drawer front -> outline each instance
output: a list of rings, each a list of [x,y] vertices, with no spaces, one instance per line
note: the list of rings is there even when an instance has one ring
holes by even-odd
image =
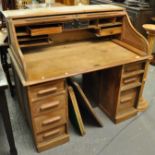
[[[36,100],[44,97],[58,92],[62,90],[64,90],[64,80],[60,80],[56,81],[48,82],[46,83],[30,87],[29,90],[29,94],[31,101],[32,102],[36,101]]]
[[[128,64],[124,66],[124,74],[127,73],[136,72],[137,71],[144,70],[145,66],[145,62],[137,62],[129,64]]]
[[[38,142],[42,142],[52,140],[67,133],[67,128],[66,127],[68,126],[64,125],[59,127],[58,127],[46,132],[40,134],[36,136],[36,141]]]
[[[66,108],[65,107],[67,103],[66,100],[66,95],[65,90],[62,94],[58,95],[49,96],[44,99],[39,100],[35,102],[31,103],[31,107],[32,115],[35,116],[41,115],[51,112],[53,112],[62,108]]]
[[[141,75],[134,75],[136,76],[126,77],[128,78],[123,78],[122,82],[122,86],[129,85],[135,83],[141,83],[142,81],[143,76]]]
[[[123,110],[127,109],[131,107],[135,107],[136,105],[135,106],[138,96],[139,92],[139,88],[136,88],[132,89],[125,91],[122,92],[120,98],[120,102],[118,110],[119,108],[119,110]]]
[[[66,111],[68,110],[62,109],[61,110],[51,113],[47,115],[39,116],[35,118],[34,119],[34,124],[36,133],[37,133],[48,130],[66,123],[67,121],[67,115]]]

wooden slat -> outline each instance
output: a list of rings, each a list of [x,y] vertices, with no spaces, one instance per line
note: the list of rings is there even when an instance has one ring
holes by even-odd
[[[39,47],[40,46],[52,44],[52,41],[41,41],[43,42],[30,43],[25,43],[27,42],[23,43],[20,43],[20,46],[21,48],[26,47]]]
[[[87,114],[86,113],[90,116],[87,116],[90,118],[91,116],[91,121],[95,121],[94,122],[97,126],[101,127],[103,126],[100,120],[97,115],[96,115],[94,110],[92,106],[91,105],[91,104],[86,96],[80,86],[77,82],[73,81],[70,79],[70,81],[72,85],[76,95],[79,102],[79,105],[83,107],[82,108],[85,112],[83,113]]]
[[[113,23],[108,23],[100,24],[96,25],[100,28],[101,26],[102,28],[105,27],[109,27],[122,25],[122,22],[115,22]]]
[[[70,119],[73,125],[79,132],[82,136],[85,135],[86,131],[85,133],[85,130],[83,122],[80,111],[78,105],[78,103],[73,89],[70,85],[68,88],[70,102],[69,105],[69,111]]]

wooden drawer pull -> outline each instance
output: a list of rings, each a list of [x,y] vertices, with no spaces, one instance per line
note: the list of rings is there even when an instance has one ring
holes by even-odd
[[[59,104],[60,106],[60,102],[59,101],[55,101],[55,102],[48,103],[44,105],[43,104],[40,108],[40,111],[44,111],[58,106]]]
[[[137,80],[137,78],[135,77],[133,78],[132,78],[124,80],[124,82],[125,84],[133,82]]]
[[[60,133],[60,129],[58,129],[53,131],[52,131],[44,134],[43,137],[45,139],[52,136],[57,135]]]
[[[127,102],[132,100],[134,98],[130,97],[125,97],[127,98],[121,99],[121,103]]]
[[[43,121],[42,125],[44,126],[47,125],[57,122],[61,120],[61,116],[58,116],[44,121]]]
[[[49,93],[51,93],[57,91],[58,88],[56,87],[52,87],[54,88],[51,88],[43,90],[38,91],[37,95],[38,94],[39,95],[43,95]]]

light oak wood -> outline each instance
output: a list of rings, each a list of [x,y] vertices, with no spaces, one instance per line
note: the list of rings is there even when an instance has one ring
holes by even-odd
[[[29,92],[31,92],[30,94],[30,98],[31,102],[33,102],[39,100],[40,98],[44,98],[45,97],[53,94],[64,90],[64,80],[57,80],[59,81],[54,81],[46,83],[41,85],[37,85],[32,87],[29,87]]]
[[[81,135],[84,136],[86,133],[85,129],[81,115],[79,108],[79,107],[74,91],[72,87],[70,86],[69,85],[68,90],[70,100],[70,104],[69,108],[70,106],[69,112],[70,110],[70,119],[74,127],[74,129],[75,127],[77,131],[78,130]]]
[[[106,68],[106,66],[110,67],[123,64],[123,62],[129,62],[139,60],[144,58],[116,44],[109,41],[100,41],[93,43],[92,44],[93,40],[89,40],[91,41],[86,41],[73,43],[65,45],[62,45],[50,47],[35,48],[40,54],[38,55],[35,51],[34,53],[34,49],[26,50],[25,54],[24,55],[27,66],[27,70],[29,74],[28,76],[28,80],[31,81],[39,81],[43,79],[47,79],[52,77],[53,81],[56,78],[68,77],[74,75],[92,71],[100,70],[101,69]],[[63,62],[61,59],[63,56]],[[49,71],[48,68],[52,68]],[[38,69],[40,68],[40,65],[42,69]],[[79,66],[79,62],[80,60],[80,64]],[[109,47],[111,48],[106,48]],[[95,48],[95,53],[94,51]],[[72,53],[71,55],[69,54]]]
[[[52,27],[48,26],[50,27],[46,27],[40,28],[42,27],[38,28],[28,27],[28,31],[29,31],[31,36],[36,36],[50,34],[48,33],[52,34],[54,33],[54,34],[63,32],[62,31],[62,27],[60,26],[53,27],[51,26]]]
[[[38,135],[37,137],[37,141],[38,143],[51,140],[52,139],[54,139],[60,136],[65,134],[66,132],[66,126],[64,125],[57,128],[52,129],[54,130],[47,131]]]
[[[52,112],[59,110],[63,108],[65,108],[66,102],[66,93],[64,92],[61,93],[56,95],[51,95],[47,97],[41,98],[40,100],[36,100],[31,103],[30,105],[33,117],[34,116],[40,116],[40,115]]]
[[[138,110],[139,112],[143,112],[147,110],[149,106],[148,102],[143,98],[140,99],[140,105],[139,103]]]
[[[155,45],[155,25],[148,24],[144,24],[146,25],[143,25],[143,28],[147,31],[148,35],[148,41],[150,45],[150,50],[149,50],[151,54],[153,51],[153,49]]]
[[[37,143],[37,148],[38,152],[41,152],[46,150],[50,148],[52,148],[65,143],[69,141],[69,137],[66,133],[66,135],[62,135],[57,138],[55,138],[51,140],[42,142],[43,143]]]
[[[129,19],[128,15],[127,14],[124,18],[123,23],[124,21],[123,26],[123,31],[121,37],[121,41],[122,41],[129,44],[138,49],[148,54],[149,54],[149,45],[146,39],[139,33],[138,33],[132,25]]]
[[[37,150],[41,151],[66,142],[69,140],[68,127],[68,99],[66,78],[76,75],[83,74],[83,83],[84,91],[88,96],[88,100],[82,90],[78,89],[87,104],[90,96],[101,109],[116,123],[123,121],[137,114],[138,110],[145,106],[142,99],[142,95],[147,75],[149,63],[151,56],[149,45],[146,39],[134,29],[125,10],[119,7],[108,5],[87,6],[56,7],[44,9],[39,9],[7,11],[3,12],[7,25],[9,38],[9,54],[13,65],[19,99],[20,104],[31,128]]]
[[[50,114],[51,113],[37,117],[34,118],[35,129],[36,133],[41,133],[39,132],[45,131],[52,128],[57,127],[57,126],[65,124],[67,120],[65,114],[65,110],[63,109],[61,109],[57,112],[53,112]]]
[[[71,83],[77,96],[78,96],[79,105],[81,105],[81,106],[85,112],[83,113],[88,113],[88,117],[90,117],[92,122],[94,121],[94,122],[97,126],[101,127],[103,126],[100,120],[96,114],[93,108],[92,107],[90,102],[84,93],[80,86],[77,82],[71,80]]]
[[[125,9],[117,6],[111,5],[91,5],[93,6],[87,5],[82,5],[80,6],[66,6],[60,7],[46,8],[32,9],[34,10],[29,9],[25,10],[21,10],[15,11],[17,10],[11,11],[3,11],[3,14],[8,18],[18,18],[31,17],[52,15],[64,14],[68,14],[79,13],[84,12],[82,13],[95,12],[99,12],[104,11],[102,12],[111,11],[120,11]]]
[[[122,27],[118,27],[114,28],[107,28],[98,30],[96,33],[97,36],[108,36],[116,34],[121,34],[122,30]]]

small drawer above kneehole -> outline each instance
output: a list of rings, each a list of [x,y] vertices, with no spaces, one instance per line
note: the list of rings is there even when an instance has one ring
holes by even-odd
[[[56,93],[61,91],[65,89],[64,84],[65,86],[64,81],[65,80],[57,80],[59,81],[54,81],[41,84],[37,85],[36,85],[29,87],[29,94],[31,101],[32,102],[33,102],[40,98]]]
[[[34,124],[36,133],[39,133],[45,131],[49,129],[51,129],[64,124],[67,122],[67,110],[65,109],[61,109],[61,110],[54,112],[52,112],[52,113],[40,116],[34,118]]]
[[[62,108],[66,108],[65,107],[67,104],[66,99],[67,101],[66,96],[66,94],[64,90],[63,92],[58,95],[51,95],[47,97],[31,103],[31,108],[32,114],[33,116],[37,116],[51,112],[58,110]]]

